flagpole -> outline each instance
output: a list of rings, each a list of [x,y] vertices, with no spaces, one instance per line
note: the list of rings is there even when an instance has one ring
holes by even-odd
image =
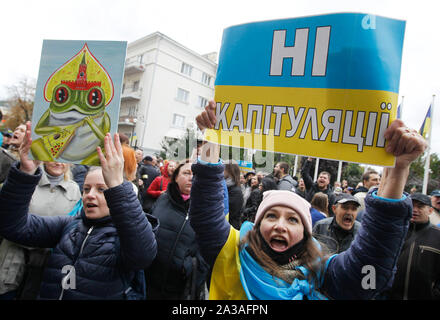
[[[429,132],[428,141],[428,147],[426,151],[427,153],[424,170],[424,176],[422,193],[427,195],[427,190],[429,177],[430,165],[430,157],[431,141],[431,137],[433,121],[434,117],[433,118],[434,112],[434,104],[435,94],[434,94],[432,99],[431,108],[431,115]]]
[[[315,169],[314,173],[314,177],[313,181],[315,182],[317,180],[319,167],[319,158],[316,158]]]
[[[293,176],[296,176],[297,172],[297,165],[298,159],[298,155],[295,155],[295,159],[294,166]]]
[[[339,161],[338,168],[337,181],[340,182],[341,182],[342,165],[342,161]]]

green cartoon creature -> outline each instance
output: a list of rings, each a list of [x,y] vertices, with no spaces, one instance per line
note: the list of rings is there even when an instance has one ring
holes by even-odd
[[[34,158],[44,161],[59,161],[79,163],[89,165],[99,165],[99,160],[96,150],[97,145],[103,148],[103,141],[106,133],[110,131],[111,122],[109,116],[105,111],[106,103],[106,94],[99,81],[87,81],[86,50],[84,52],[75,81],[67,81],[63,80],[53,88],[49,109],[42,115],[35,128],[35,133],[43,137],[32,142],[31,151]]]

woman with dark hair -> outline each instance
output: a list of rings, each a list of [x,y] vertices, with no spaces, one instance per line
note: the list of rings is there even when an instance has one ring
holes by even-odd
[[[240,183],[240,170],[238,164],[234,161],[226,161],[225,163],[224,176],[226,183],[228,191],[229,207],[229,213],[228,218],[229,222],[232,226],[238,230],[241,224],[241,211],[243,204],[243,194],[241,190]]]
[[[311,206],[310,210],[312,221],[312,226],[314,226],[317,221],[324,219],[328,217],[328,198],[327,194],[321,192],[317,192],[313,197],[311,201]]]
[[[161,195],[152,207],[151,214],[159,219],[159,229],[156,234],[156,239],[158,247],[158,253],[150,268],[145,271],[147,282],[147,299],[154,300],[170,299],[175,300],[200,300],[204,298],[205,281],[209,269],[200,254],[193,229],[190,225],[188,218],[192,180],[191,162],[186,160],[177,166],[172,174],[165,193]]]
[[[243,211],[243,222],[246,221],[254,222],[256,213],[261,202],[263,197],[263,192],[271,190],[277,190],[278,188],[276,181],[270,177],[265,177],[261,179],[261,182],[256,189],[253,190],[249,198],[246,203],[245,209]]]
[[[385,130],[384,137],[387,142],[386,151],[396,157],[395,168],[385,168],[379,189],[371,190],[365,200],[367,209],[360,229],[349,249],[339,254],[329,256],[312,236],[312,222],[310,214],[310,203],[291,191],[273,190],[265,192],[255,218],[255,223],[245,222],[239,231],[231,227],[223,217],[223,197],[221,186],[224,171],[222,162],[219,158],[219,145],[205,144],[200,160],[191,167],[194,173],[190,219],[206,262],[213,266],[209,297],[213,299],[297,300],[334,299],[372,299],[392,284],[392,278],[412,214],[411,200],[404,191],[411,163],[419,157],[427,147],[427,143],[416,130],[408,129],[401,120],[397,119]],[[213,128],[216,122],[215,101],[211,102],[196,119],[199,129]],[[365,264],[378,271],[374,288],[365,289]]]

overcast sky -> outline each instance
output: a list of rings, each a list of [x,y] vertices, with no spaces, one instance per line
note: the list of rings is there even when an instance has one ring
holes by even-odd
[[[146,1],[126,0],[122,1],[104,0],[91,0],[59,1],[45,0],[33,1],[15,0],[2,3],[2,15],[0,22],[2,45],[0,51],[0,100],[7,98],[6,87],[17,83],[21,77],[37,78],[43,39],[74,40],[122,40],[131,42],[156,31],[161,32],[194,51],[203,54],[215,51],[219,52],[223,29],[229,26],[248,22],[299,17],[309,15],[337,12],[358,12],[374,14],[407,21],[405,34],[399,103],[404,95],[403,120],[411,127],[419,130],[434,93],[436,98],[433,126],[432,151],[440,154],[440,85],[440,21],[439,17],[440,1],[356,0],[289,0],[285,1],[231,0],[214,1],[206,0],[186,1],[176,0]]]

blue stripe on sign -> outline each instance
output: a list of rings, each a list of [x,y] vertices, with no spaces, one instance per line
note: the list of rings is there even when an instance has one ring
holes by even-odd
[[[356,13],[343,13],[308,17],[251,23],[231,27],[224,30],[215,85],[287,87],[350,89],[383,90],[397,93],[399,88],[401,62],[405,22],[378,16],[372,16]],[[292,58],[283,59],[283,71],[281,76],[270,76],[272,45],[274,30],[286,30],[286,37],[285,46],[293,46],[295,42],[295,30],[301,28],[308,28],[308,44],[306,54],[306,62],[303,76],[291,76]],[[326,72],[326,76],[312,76],[312,70],[316,33],[316,27],[331,26]]]

